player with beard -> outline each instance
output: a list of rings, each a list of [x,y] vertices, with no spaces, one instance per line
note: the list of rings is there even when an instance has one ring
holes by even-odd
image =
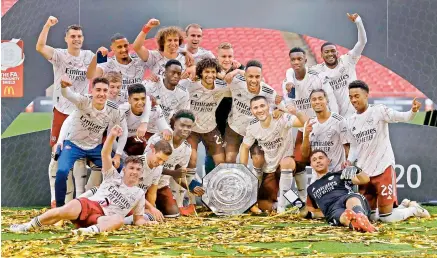
[[[127,136],[126,119],[116,104],[107,100],[107,96],[109,85],[107,78],[95,78],[93,81],[92,95],[86,96],[73,92],[68,88],[72,86],[72,82],[66,75],[61,81],[61,92],[64,97],[76,105],[77,109],[72,113],[71,120],[64,142],[59,145],[60,150],[59,165],[56,175],[55,188],[56,203],[57,207],[63,206],[66,192],[66,181],[69,171],[77,159],[87,158],[100,168],[102,164],[100,153],[102,146],[102,140],[104,132],[107,128],[117,124],[122,126],[123,130],[123,134],[119,139],[120,143],[116,153],[121,155]]]
[[[52,156],[48,169],[51,194],[51,207],[56,207],[55,198],[55,181],[58,164],[54,159],[56,150],[55,148],[60,132],[62,125],[67,118],[75,110],[75,105],[63,97],[61,93],[61,78],[66,74],[68,75],[73,84],[72,90],[81,94],[87,94],[89,89],[89,81],[87,78],[87,69],[94,54],[89,50],[81,50],[84,40],[82,28],[78,25],[71,25],[67,27],[65,34],[65,41],[68,49],[54,48],[46,44],[48,35],[50,28],[57,24],[58,20],[56,17],[50,16],[44,26],[39,36],[36,46],[36,50],[53,65],[54,78],[53,89],[53,99],[54,103],[53,116],[50,139],[50,145],[52,148]],[[81,179],[86,168],[84,160],[78,160],[74,166],[73,173],[76,178]],[[73,196],[74,186],[71,173],[68,178],[68,187],[66,201],[72,200]]]
[[[244,72],[245,67],[236,60],[234,58],[234,52],[233,48],[231,44],[227,42],[222,42],[218,47],[218,54],[217,58],[221,71],[216,77],[220,79],[224,79],[227,74],[237,69]],[[224,97],[220,103],[217,109],[215,114],[217,126],[223,138],[225,137],[225,132],[227,125],[227,120],[231,111],[232,107],[232,97]],[[209,173],[215,166],[214,162],[211,156],[207,154],[205,158],[205,172]]]
[[[355,111],[349,100],[349,96],[348,85],[353,81],[357,79],[356,70],[356,66],[367,42],[367,38],[361,17],[355,13],[351,15],[348,13],[347,15],[349,19],[356,24],[358,31],[358,40],[353,49],[348,52],[348,53],[338,57],[338,52],[335,44],[328,42],[324,43],[321,47],[321,55],[324,61],[323,63],[315,65],[309,68],[310,70],[315,72],[322,78],[323,82],[328,84],[332,89],[338,104],[338,113],[345,118],[347,118],[352,115]]]
[[[217,128],[215,113],[220,101],[226,96],[230,96],[230,92],[224,81],[217,79],[217,75],[221,70],[216,59],[206,58],[198,63],[196,67],[196,76],[201,80],[193,81],[188,79],[180,82],[180,85],[186,88],[190,95],[190,110],[196,115],[196,122],[190,135],[187,140],[190,144],[192,148],[192,153],[187,170],[187,177],[189,182],[194,177],[196,170],[198,142],[202,141],[208,154],[212,155],[215,164],[225,163],[225,154],[222,137]]]
[[[347,137],[347,127],[345,119],[338,114],[328,110],[327,96],[323,89],[312,90],[310,96],[311,106],[317,116],[311,117],[304,127],[305,128],[302,146],[302,154],[303,160],[308,161],[311,151],[318,150],[323,150],[327,155],[330,160],[329,167],[329,171],[340,171],[348,153],[349,149],[349,145]],[[313,170],[312,182],[316,177],[315,171]]]
[[[195,69],[193,57],[186,51],[179,51],[179,47],[183,44],[184,36],[180,28],[172,26],[160,29],[155,36],[159,49],[157,50],[148,50],[144,45],[145,39],[149,31],[160,24],[159,20],[155,19],[150,19],[147,24],[144,25],[142,30],[138,35],[133,44],[133,48],[138,55],[147,65],[148,69],[150,69],[153,75],[162,76],[165,70],[165,64],[171,59],[177,59],[182,65],[183,71],[189,74],[194,74],[194,69]]]
[[[356,80],[349,84],[349,94],[350,100],[356,111],[352,116],[347,119],[347,128],[350,140],[350,150],[346,166],[353,164],[363,169],[370,177],[370,183],[360,186],[360,193],[364,195],[369,202],[374,217],[376,217],[376,208],[378,208],[379,214],[379,220],[386,222],[395,222],[404,220],[409,217],[413,216],[422,217],[430,217],[429,213],[415,202],[406,203],[407,208],[393,208],[397,203],[396,176],[394,169],[395,161],[394,155],[390,140],[388,123],[407,122],[412,120],[420,109],[421,103],[415,99],[412,101],[412,109],[407,112],[398,112],[381,104],[377,105],[369,105],[368,101],[369,87],[364,81]]]
[[[276,210],[282,213],[285,209],[285,197],[282,195],[291,188],[293,173],[299,190],[299,196],[302,200],[306,200],[306,174],[305,170],[299,173],[296,171],[302,171],[292,157],[293,147],[293,140],[291,132],[291,127],[302,127],[309,118],[302,112],[296,112],[296,109],[291,105],[287,107],[291,114],[287,113],[283,114],[279,119],[273,119],[267,99],[263,96],[256,96],[250,100],[250,110],[256,119],[252,120],[247,128],[240,151],[240,163],[247,166],[248,162],[249,150],[256,140],[264,153],[265,162],[262,170],[264,173],[259,191],[258,200],[258,207],[262,210]],[[278,198],[278,190],[279,192],[279,201]]]
[[[185,39],[186,43],[183,47],[179,48],[183,51],[188,51],[193,56],[195,63],[197,63],[204,58],[215,58],[214,54],[212,52],[201,47],[200,46],[203,36],[203,32],[202,27],[198,24],[194,24],[194,23],[188,25],[185,30],[186,35]]]
[[[118,33],[117,33],[111,37],[111,49],[115,55],[104,63],[97,64],[97,55],[95,55],[88,69],[87,77],[91,78],[103,76],[110,72],[118,72],[122,74],[122,87],[118,101],[123,103],[127,102],[128,96],[127,90],[129,86],[137,83],[141,83],[147,66],[138,56],[129,54],[129,42],[126,37]],[[147,129],[147,118],[143,116],[143,120],[136,133],[139,138],[145,136]],[[108,54],[108,49],[102,46],[96,51],[102,53],[103,57]]]
[[[307,206],[301,210],[300,215],[308,219],[325,217],[328,223],[333,226],[345,226],[357,231],[372,232],[377,230],[370,222],[368,218],[370,215],[370,209],[369,204],[364,196],[358,193],[354,193],[352,189],[354,185],[362,185],[367,184],[370,180],[369,176],[359,168],[355,167],[350,167],[343,170],[336,171],[329,170],[329,166],[330,160],[325,152],[321,150],[314,150],[310,157],[312,169],[317,173],[317,180],[308,186],[308,193]]]
[[[145,81],[145,87],[149,96],[153,96],[158,103],[162,111],[162,114],[169,125],[170,120],[177,111],[184,109],[188,109],[190,105],[189,102],[189,94],[187,90],[183,87],[179,85],[182,73],[182,64],[178,61],[174,59],[170,59],[165,65],[165,71],[162,78],[161,76],[157,82]],[[148,125],[148,132],[153,134],[159,132],[157,127],[153,125]]]
[[[101,152],[102,159],[103,183],[94,196],[87,198],[80,198],[73,200],[62,207],[52,209],[43,214],[32,219],[30,222],[11,226],[10,230],[14,232],[24,232],[38,228],[47,225],[51,225],[63,220],[71,220],[78,229],[73,231],[75,234],[82,233],[96,233],[115,230],[120,228],[123,224],[123,217],[133,209],[133,216],[134,224],[138,226],[157,223],[145,221],[143,217],[144,207],[144,191],[138,187],[139,179],[142,172],[142,161],[138,158],[130,156],[127,160],[126,166],[123,170],[123,176],[120,175],[112,165],[111,151],[113,142],[115,138],[122,135],[122,128],[118,126],[114,126],[111,130]]]
[[[291,75],[287,72],[286,85],[287,91],[291,90],[290,85],[295,88],[295,98],[292,102],[298,110],[304,112],[309,117],[314,117],[315,115],[314,111],[311,107],[310,98],[310,93],[314,90],[323,89],[327,95],[329,108],[330,112],[337,112],[338,109],[337,102],[332,90],[328,84],[323,84],[319,76],[315,73],[307,69],[305,65],[307,61],[305,51],[300,48],[296,47],[290,50],[289,55],[292,67],[291,69],[294,71]],[[301,147],[303,139],[303,128],[299,128],[296,138],[295,144],[294,155],[295,161],[299,162],[303,165],[307,163],[303,159],[301,153]]]
[[[168,160],[165,162],[162,174],[158,184],[158,188],[156,198],[156,206],[164,215],[164,217],[175,217],[179,216],[179,207],[175,199],[181,194],[173,188],[170,188],[171,182],[176,182],[186,188],[188,188],[185,181],[186,167],[187,169],[191,154],[191,145],[186,140],[190,134],[195,122],[195,116],[190,110],[178,110],[172,119],[173,129],[174,129],[172,138],[169,142],[173,149],[173,151]],[[149,139],[149,144],[147,148],[153,147],[154,144],[162,139],[162,135],[156,134]],[[205,192],[199,185],[192,190],[194,194],[200,196]]]

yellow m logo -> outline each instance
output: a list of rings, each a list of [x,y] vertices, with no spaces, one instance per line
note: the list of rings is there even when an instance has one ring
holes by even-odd
[[[4,89],[3,95],[6,96],[13,96],[15,95],[15,91],[13,87],[11,86],[6,86]]]

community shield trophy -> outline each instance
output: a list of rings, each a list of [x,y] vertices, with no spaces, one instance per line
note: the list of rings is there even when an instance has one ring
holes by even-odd
[[[203,203],[207,206],[217,215],[234,215],[241,214],[247,210],[257,202],[258,188],[258,179],[244,164],[236,164],[222,163],[212,170],[210,173],[203,177],[203,186],[205,189],[205,193],[202,197]]]

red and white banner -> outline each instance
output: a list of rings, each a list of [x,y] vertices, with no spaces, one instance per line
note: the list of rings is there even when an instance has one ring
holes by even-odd
[[[24,45],[22,40],[18,39],[14,39],[10,40],[1,40],[1,98],[18,98],[23,97],[24,77]]]

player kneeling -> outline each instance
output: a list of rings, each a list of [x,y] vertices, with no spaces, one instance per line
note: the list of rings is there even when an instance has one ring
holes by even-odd
[[[96,194],[88,198],[81,198],[73,200],[61,207],[52,209],[41,215],[34,218],[29,223],[11,225],[10,230],[16,232],[23,232],[37,228],[46,225],[52,225],[61,220],[69,220],[73,222],[78,229],[73,231],[75,233],[84,232],[95,233],[119,229],[123,224],[123,219],[132,209],[134,216],[134,225],[140,225],[158,223],[154,222],[146,221],[143,216],[145,204],[144,191],[138,187],[139,179],[143,172],[143,163],[141,159],[137,157],[128,157],[125,162],[125,166],[123,169],[123,177],[119,174],[112,164],[111,152],[114,139],[122,135],[122,128],[116,125],[111,129],[110,134],[106,140],[101,152],[102,156],[102,167],[103,181]]]
[[[352,185],[360,185],[367,184],[370,180],[369,176],[356,167],[349,167],[337,172],[328,173],[328,168],[330,161],[324,151],[316,150],[310,155],[311,166],[317,174],[317,180],[308,186],[308,197],[306,202],[307,206],[302,210],[300,215],[308,219],[315,218],[321,218],[325,217],[327,221],[330,225],[337,226],[342,225],[347,226],[354,230],[368,232],[373,232],[377,229],[369,222],[370,211],[370,207],[366,199],[363,195],[353,192]]]

